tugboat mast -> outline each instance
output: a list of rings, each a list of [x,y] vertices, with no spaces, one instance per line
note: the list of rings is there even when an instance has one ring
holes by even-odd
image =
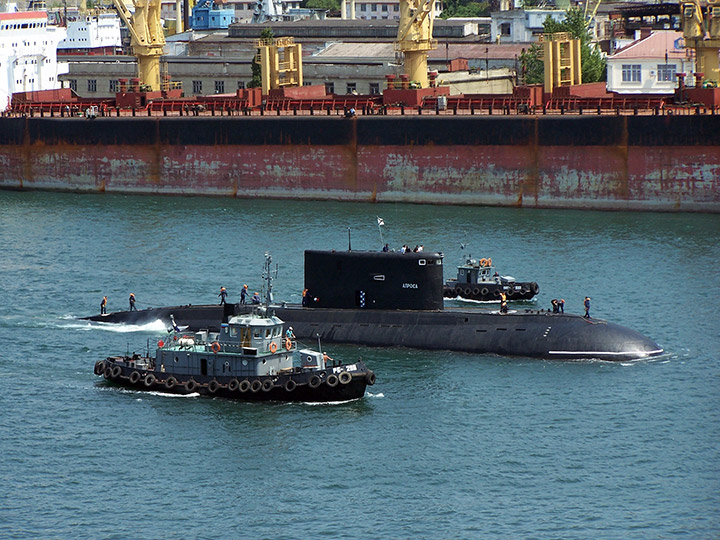
[[[265,253],[265,261],[263,271],[263,277],[266,282],[265,308],[268,309],[273,300],[272,293],[272,282],[274,278],[271,272],[271,266],[272,258],[269,253]],[[277,267],[275,273],[277,276]]]

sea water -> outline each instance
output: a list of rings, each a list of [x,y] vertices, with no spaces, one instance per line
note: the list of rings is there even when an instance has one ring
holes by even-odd
[[[633,213],[379,204],[0,192],[0,415],[0,538],[452,538],[717,538],[720,534],[720,315],[720,215]],[[584,295],[592,298],[591,314],[638,330],[657,341],[667,352],[660,357],[636,362],[560,361],[327,344],[330,355],[350,362],[360,358],[377,373],[377,382],[360,401],[329,405],[253,403],[129,391],[110,386],[92,374],[94,362],[107,356],[145,350],[166,333],[162,322],[141,327],[89,324],[76,318],[97,313],[102,296],[108,295],[110,311],[127,309],[129,292],[135,292],[139,307],[217,302],[221,285],[236,302],[243,284],[261,292],[264,254],[269,251],[276,266],[275,299],[298,302],[303,288],[303,249],[347,249],[350,241],[353,250],[420,245],[445,254],[445,278],[450,278],[465,257],[491,257],[501,274],[539,283],[540,292],[534,301],[518,306],[548,309],[552,298],[565,298],[567,312],[581,313]]]

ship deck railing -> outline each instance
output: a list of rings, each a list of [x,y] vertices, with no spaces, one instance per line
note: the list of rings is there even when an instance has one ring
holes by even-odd
[[[13,103],[6,116],[19,116],[82,117],[88,109],[95,110],[98,117],[159,116],[196,116],[329,115],[342,115],[354,108],[356,116],[373,115],[535,115],[580,114],[687,115],[716,114],[720,108],[697,105],[685,106],[666,104],[663,97],[635,96],[588,98],[569,97],[553,98],[540,105],[533,105],[525,98],[502,96],[474,96],[452,97],[442,104],[435,98],[426,98],[421,105],[412,107],[400,104],[382,104],[382,96],[338,96],[322,99],[286,99],[268,100],[262,106],[250,107],[248,100],[231,96],[207,96],[197,99],[189,98],[154,100],[141,107],[123,108],[115,106],[113,99],[84,100],[69,102],[56,101],[40,102],[22,101]]]

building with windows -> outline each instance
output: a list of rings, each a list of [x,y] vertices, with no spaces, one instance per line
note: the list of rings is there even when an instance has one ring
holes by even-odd
[[[65,28],[49,25],[47,11],[28,11],[26,12],[0,12],[0,110],[5,110],[13,93],[55,89],[60,88],[59,76],[67,70],[67,64],[57,62],[57,45],[66,35]]]
[[[538,36],[544,32],[543,24],[548,16],[557,21],[562,21],[566,14],[565,10],[553,9],[514,9],[491,13],[491,43],[529,43],[538,41]]]
[[[694,60],[691,50],[685,48],[682,32],[672,31],[657,31],[621,49],[615,54],[607,58],[607,90],[623,94],[672,94],[678,84],[676,73],[687,73],[689,81],[694,68]]]

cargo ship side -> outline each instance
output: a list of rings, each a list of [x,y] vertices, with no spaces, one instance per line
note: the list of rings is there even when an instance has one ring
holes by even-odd
[[[307,199],[593,209],[719,212],[720,208],[720,115],[668,116],[533,116],[379,116],[369,115],[348,119],[335,116],[144,117],[64,118],[0,118],[0,188],[13,189]]]

